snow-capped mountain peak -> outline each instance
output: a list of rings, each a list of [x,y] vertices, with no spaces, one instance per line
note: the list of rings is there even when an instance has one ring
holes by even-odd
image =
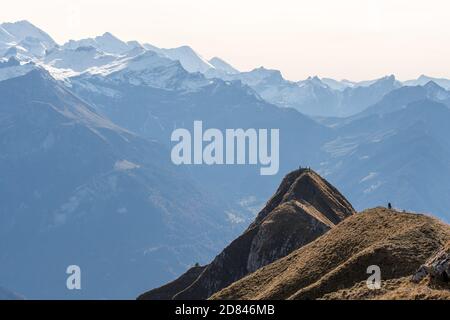
[[[92,46],[80,46],[75,49],[63,48],[57,48],[49,52],[45,57],[43,62],[49,66],[60,69],[69,69],[75,72],[83,72],[92,67],[99,67],[110,63],[116,60],[117,56],[103,52]]]
[[[137,41],[133,40],[132,41],[128,41],[127,43],[128,47],[132,50],[136,48],[143,49],[145,49],[143,45]]]
[[[198,73],[189,73],[182,67],[181,63],[162,56],[155,52],[151,51],[146,51],[138,55],[130,57],[126,56],[107,65],[88,69],[83,77],[97,77],[101,81],[110,81],[122,83],[135,86],[146,86],[156,88],[173,90],[171,89],[192,91],[211,83],[211,80],[206,79],[204,76]]]
[[[23,21],[19,21],[11,23],[4,23],[0,25],[0,34],[4,34],[5,30],[10,37],[12,37],[11,41],[20,42],[28,38],[33,38],[37,39],[50,48],[56,45],[56,43],[47,33],[25,20],[21,20]]]
[[[189,72],[198,72],[205,73],[210,69],[214,68],[214,66],[188,46],[181,46],[181,47],[166,49],[161,49],[157,51],[159,53],[173,60],[180,61],[181,65]]]
[[[222,71],[229,74],[235,74],[239,73],[239,71],[228,63],[222,59],[218,57],[213,57],[213,58],[209,60],[209,63],[215,68],[220,71]]]
[[[0,25],[0,55],[12,55],[10,49],[15,48],[21,55],[30,59],[35,58],[39,58],[45,55],[46,51],[56,46],[55,41],[46,33],[29,22],[24,20],[12,23],[4,23]]]
[[[119,54],[128,51],[130,48],[128,44],[121,40],[116,37],[110,33],[106,32],[101,36],[96,37],[95,40],[103,50],[101,50],[108,53]]]
[[[168,67],[172,65],[176,64],[176,62],[166,58],[160,56],[156,53],[152,51],[146,51],[134,57],[126,57],[122,59],[117,60],[112,63],[100,68],[92,68],[89,72],[92,74],[101,74],[105,76],[109,75],[116,72],[126,69],[129,71],[141,71],[146,69],[151,70],[160,67]]]
[[[102,35],[94,38],[90,38],[78,40],[71,40],[66,43],[61,47],[71,49],[76,49],[79,47],[86,47],[90,46],[94,47],[103,52],[111,54],[121,54],[131,49],[129,45],[125,42],[116,37],[108,32],[106,32]]]

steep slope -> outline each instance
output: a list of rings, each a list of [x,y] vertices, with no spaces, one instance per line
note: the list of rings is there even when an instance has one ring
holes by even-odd
[[[273,263],[261,269],[214,295],[211,299],[317,299],[341,290],[352,288],[368,278],[367,270],[369,266],[376,265],[380,267],[382,280],[390,286],[389,281],[413,275],[418,268],[450,239],[450,226],[428,216],[397,212],[381,208],[375,208],[353,216],[343,222],[315,241],[295,251],[288,256]]]
[[[206,266],[197,266],[190,269],[179,278],[159,288],[150,291],[143,294],[136,299],[140,300],[170,300],[178,293],[184,290],[190,286],[201,274],[206,268]]]
[[[0,82],[0,150],[0,191],[2,198],[0,205],[0,264],[2,268],[0,282],[3,286],[14,288],[30,299],[39,298],[132,298],[151,285],[155,286],[177,274],[196,261],[207,261],[234,235],[225,213],[227,205],[214,200],[180,168],[176,170],[170,160],[170,152],[163,145],[139,137],[97,114],[94,109],[41,69],[36,69],[26,74]],[[65,290],[65,269],[72,264],[80,265],[83,275],[84,289],[78,292]]]
[[[354,213],[353,208],[338,191],[314,172],[308,169],[299,169],[286,176],[276,193],[269,201],[253,223],[246,231],[219,254],[216,258],[189,287],[175,295],[174,299],[205,299],[214,293],[250,273],[288,254],[294,250],[312,241],[326,232],[340,222]]]

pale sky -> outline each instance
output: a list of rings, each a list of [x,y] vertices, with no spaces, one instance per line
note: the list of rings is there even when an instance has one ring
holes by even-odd
[[[162,47],[173,47],[188,44],[206,58],[219,56],[244,72],[260,66],[281,70],[285,77],[292,80],[298,80],[314,75],[344,79],[359,80],[376,78],[392,73],[402,80],[416,78],[421,74],[450,78],[450,1],[445,0],[239,0],[29,0],[15,0],[2,4],[0,12],[0,22],[8,22],[26,19],[50,34],[60,44],[69,39],[76,39],[98,35],[108,31],[124,40],[136,40]]]

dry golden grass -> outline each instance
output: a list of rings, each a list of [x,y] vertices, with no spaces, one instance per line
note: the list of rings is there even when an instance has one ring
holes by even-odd
[[[443,297],[447,294],[446,289],[410,284],[405,277],[409,277],[432,255],[450,240],[450,226],[428,216],[405,213],[400,213],[382,208],[375,208],[351,217],[347,219],[313,242],[295,251],[288,256],[273,263],[238,281],[212,296],[212,299],[299,299],[342,298],[346,295],[358,297],[357,288],[368,278],[367,267],[374,265],[380,266],[383,279],[390,289],[383,294],[372,298],[392,299],[398,297],[413,298],[414,294],[420,297],[438,297],[437,291],[443,291]],[[360,298],[364,298],[361,292]],[[353,294],[351,288],[355,289]]]
[[[370,290],[367,286],[365,281],[361,282],[350,288],[324,295],[321,299],[328,300],[450,300],[450,286],[431,282],[428,278],[417,284],[412,282],[410,276],[401,278],[388,280],[382,282],[381,289],[377,290]]]

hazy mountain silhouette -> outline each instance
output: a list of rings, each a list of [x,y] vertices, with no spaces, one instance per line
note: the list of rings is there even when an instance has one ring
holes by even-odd
[[[232,236],[233,229],[225,214],[227,206],[212,198],[182,170],[174,169],[167,150],[160,144],[139,137],[102,117],[43,70],[37,69],[25,75],[0,82],[1,174],[0,188],[3,198],[0,207],[0,259],[2,267],[0,281],[4,286],[13,287],[30,298],[128,298],[147,287],[183,270],[191,261],[205,261]],[[65,289],[66,267],[73,264],[79,265],[83,271],[84,288],[79,292],[71,292]]]

